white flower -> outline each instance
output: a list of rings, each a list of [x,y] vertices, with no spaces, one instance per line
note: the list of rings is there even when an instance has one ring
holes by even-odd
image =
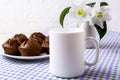
[[[85,5],[87,4],[81,4],[79,5],[73,5],[69,11],[69,15],[73,18],[75,18],[77,20],[78,24],[80,24],[85,21],[90,21],[91,20],[90,13],[91,8],[88,6]]]
[[[103,27],[103,21],[110,21],[111,20],[111,16],[107,13],[109,13],[109,8],[105,6],[101,6],[100,8],[100,5],[96,4],[93,10],[91,15],[92,17],[92,22],[90,24],[94,25],[95,24],[99,25],[102,29]]]

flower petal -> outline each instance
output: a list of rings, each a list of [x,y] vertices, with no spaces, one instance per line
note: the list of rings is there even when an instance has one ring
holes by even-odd
[[[98,25],[103,29],[104,27],[103,28],[103,24],[102,20],[97,20],[96,23]]]
[[[105,21],[108,21],[112,20],[111,16],[108,14],[103,16],[106,16],[102,19]]]

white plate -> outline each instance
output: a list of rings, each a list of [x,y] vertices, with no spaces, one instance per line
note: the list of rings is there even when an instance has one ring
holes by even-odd
[[[44,53],[41,54],[43,55],[35,56],[16,56],[7,54],[3,54],[4,56],[16,59],[29,60],[41,59],[48,58],[50,56]]]
[[[3,49],[1,45],[0,48],[0,55],[6,56],[7,57],[16,59],[29,60],[41,59],[48,58],[50,56],[45,53],[40,54],[42,55],[36,56],[17,56],[6,54],[5,54]]]

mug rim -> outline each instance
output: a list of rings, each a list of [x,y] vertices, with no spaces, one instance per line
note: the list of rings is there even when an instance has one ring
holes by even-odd
[[[53,28],[49,30],[49,33],[55,33],[64,34],[75,33],[79,33],[84,32],[84,29],[80,28]]]

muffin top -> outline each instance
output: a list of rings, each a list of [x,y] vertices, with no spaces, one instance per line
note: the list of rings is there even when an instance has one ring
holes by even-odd
[[[33,39],[37,41],[38,41],[39,45],[40,43],[40,46],[45,38],[45,35],[39,32],[35,32],[31,34],[29,38],[29,39]]]
[[[27,40],[29,39],[26,37],[27,36],[21,33],[19,34],[14,35],[13,39],[14,38],[15,38],[21,43],[22,43]]]
[[[28,49],[32,49],[37,48],[35,49],[41,48],[41,44],[40,46],[39,44],[36,40],[32,39],[30,39],[28,40],[23,42],[19,47],[20,48]]]
[[[10,48],[8,47],[12,48],[16,48],[20,46],[20,42],[17,42],[19,41],[15,38],[12,38],[8,39],[5,43],[4,42],[2,46],[5,47],[7,47]]]
[[[42,47],[49,47],[49,36],[47,36],[43,42],[42,45]]]

